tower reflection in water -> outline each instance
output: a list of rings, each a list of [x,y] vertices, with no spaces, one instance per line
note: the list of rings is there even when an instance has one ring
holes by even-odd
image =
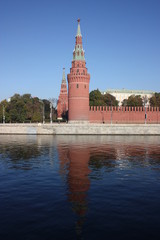
[[[67,197],[69,201],[72,205],[72,209],[78,218],[76,221],[76,230],[78,235],[81,234],[81,229],[84,222],[88,207],[88,202],[87,193],[90,187],[90,183],[89,174],[91,172],[89,168],[90,152],[90,151],[89,147],[85,144],[83,144],[84,140],[82,136],[80,143],[79,140],[77,145],[74,141],[74,140],[73,136],[68,143],[69,144],[63,143],[66,145],[60,144],[59,143],[58,149],[60,164],[60,170],[62,177],[66,176],[66,181],[68,186]]]
[[[89,192],[91,181],[97,180],[105,177],[100,174],[108,174],[113,171],[118,172],[114,180],[117,179],[117,184],[120,179],[118,175],[122,177],[122,183],[124,184],[126,176],[124,170],[129,172],[131,179],[134,174],[134,169],[136,168],[148,166],[155,164],[157,160],[157,155],[160,151],[160,146],[158,143],[160,138],[155,136],[146,138],[143,136],[140,137],[134,136],[127,137],[123,136],[101,136],[97,137],[89,136],[58,136],[56,138],[58,154],[59,154],[60,168],[60,175],[64,178],[68,188],[67,195],[68,200],[71,204],[73,212],[76,214],[76,226],[77,234],[81,237],[82,227],[87,221],[87,216],[89,216],[89,207],[91,204],[89,198]],[[113,191],[117,192],[116,184]],[[108,197],[113,195],[111,193]]]

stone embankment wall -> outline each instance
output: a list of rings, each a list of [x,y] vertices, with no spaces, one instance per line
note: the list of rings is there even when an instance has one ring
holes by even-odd
[[[160,123],[160,108],[158,107],[147,107],[145,110],[145,107],[90,107],[89,112],[89,121],[92,123],[116,123],[114,124],[121,123],[138,123],[142,124],[146,122],[147,123],[151,124],[155,124]]]
[[[0,134],[14,134],[35,135],[68,135],[121,135],[160,135],[160,124],[66,124],[62,123],[64,124],[0,124]]]

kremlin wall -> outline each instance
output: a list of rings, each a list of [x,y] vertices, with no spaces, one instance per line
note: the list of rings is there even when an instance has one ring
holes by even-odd
[[[82,36],[80,28],[80,19],[78,19],[78,25],[76,37],[75,47],[73,53],[72,65],[70,69],[70,73],[67,75],[68,85],[68,94],[67,91],[67,85],[65,77],[65,73],[63,69],[63,74],[61,88],[57,106],[57,114],[60,121],[68,110],[68,123],[98,123],[129,124],[127,123],[141,124],[146,123],[150,124],[154,124],[160,123],[160,109],[147,106],[148,107],[109,107],[111,106],[101,107],[98,106],[92,107],[89,106],[89,91],[90,75],[87,70],[86,65],[84,52],[82,44]]]

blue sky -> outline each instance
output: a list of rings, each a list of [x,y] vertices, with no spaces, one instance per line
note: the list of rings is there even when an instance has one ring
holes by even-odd
[[[90,90],[97,89],[104,90],[108,88],[113,88],[142,89],[160,92],[160,0],[154,0],[83,0],[79,1],[65,0],[0,0],[0,100],[11,97],[14,93],[29,93],[40,98],[58,97],[62,78],[62,68],[66,67],[66,77],[71,67],[72,55],[75,43],[75,37],[77,29],[77,19],[81,18],[81,30],[83,38],[83,45],[88,71],[91,75],[90,86]]]

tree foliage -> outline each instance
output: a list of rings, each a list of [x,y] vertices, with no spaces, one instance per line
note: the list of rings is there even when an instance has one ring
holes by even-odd
[[[160,93],[156,93],[150,98],[149,103],[150,101],[150,106],[155,107],[160,107]]]
[[[140,95],[135,95],[137,96],[134,95],[130,95],[128,99],[124,99],[122,103],[122,106],[143,106],[143,100]]]
[[[4,121],[3,120],[3,116],[5,113],[5,122],[19,123],[26,122],[42,122],[43,118],[43,107],[44,105],[44,109],[45,117],[46,121],[49,121],[50,117],[50,101],[49,101],[45,99],[41,100],[37,97],[32,97],[31,94],[25,94],[23,95],[15,94],[11,97],[10,101],[3,100],[0,104],[0,122]],[[53,107],[53,113],[56,113],[56,111]],[[54,114],[52,119],[56,118],[55,114]],[[5,111],[3,115],[3,110],[5,107]]]
[[[97,89],[98,90],[94,90],[90,92],[89,96],[89,100],[90,106],[118,106],[118,102],[115,98],[115,97],[110,94],[106,93],[105,95],[102,95],[100,91]]]

